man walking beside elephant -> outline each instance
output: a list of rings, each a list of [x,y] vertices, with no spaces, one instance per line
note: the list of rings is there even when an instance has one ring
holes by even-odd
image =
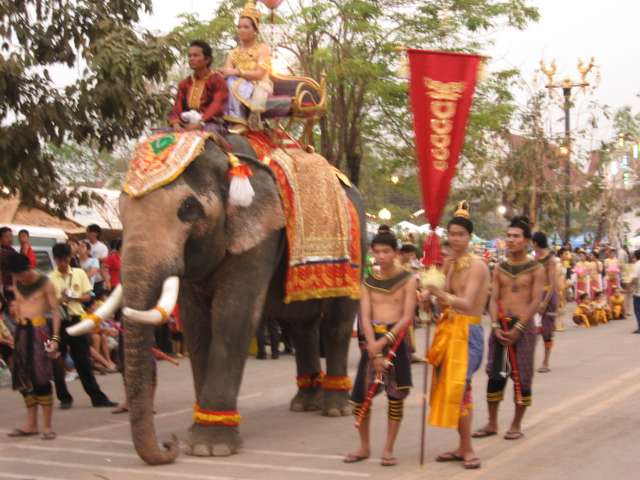
[[[412,272],[408,272],[396,264],[397,250],[397,238],[391,233],[379,233],[372,241],[371,247],[377,263],[380,267],[380,273],[371,275],[365,279],[361,297],[360,314],[361,328],[366,340],[366,348],[362,350],[362,354],[351,398],[356,416],[362,417],[358,429],[360,437],[360,447],[356,452],[348,454],[344,459],[344,463],[353,463],[367,459],[370,455],[369,426],[370,416],[368,411],[362,412],[369,386],[376,376],[382,376],[388,398],[388,425],[387,436],[382,455],[382,466],[392,466],[397,464],[397,460],[393,455],[393,449],[403,415],[403,405],[412,385],[410,365],[410,356],[406,342],[402,340],[388,371],[385,356],[400,334],[409,326],[413,319],[416,305],[416,279]]]
[[[70,267],[71,250],[68,244],[59,243],[53,246],[52,250],[56,267],[49,275],[58,300],[63,306],[66,315],[62,322],[60,333],[61,338],[59,348],[63,358],[66,353],[66,349],[69,345],[71,355],[85,392],[90,396],[93,407],[112,407],[118,404],[111,401],[101,390],[92,371],[89,359],[89,345],[86,336],[74,337],[69,335],[66,329],[79,321],[84,312],[82,304],[90,299],[91,285],[85,272],[81,269]],[[66,388],[64,369],[57,360],[54,364],[54,376],[57,396],[61,402],[61,409],[70,409],[74,400]]]

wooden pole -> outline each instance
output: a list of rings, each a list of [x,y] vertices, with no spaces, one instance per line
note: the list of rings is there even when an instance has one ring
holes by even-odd
[[[423,376],[423,386],[422,409],[422,422],[421,431],[420,454],[420,467],[424,469],[424,464],[426,444],[426,426],[427,404],[428,382],[429,363],[426,361],[428,352],[430,345],[430,332],[432,320],[432,314],[427,312],[426,338],[424,371]]]

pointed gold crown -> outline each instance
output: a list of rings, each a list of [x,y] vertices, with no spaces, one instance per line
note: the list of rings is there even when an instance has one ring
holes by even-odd
[[[248,0],[245,4],[240,14],[240,18],[245,17],[252,19],[255,23],[256,27],[259,27],[260,24],[261,14],[256,5],[255,1],[251,0]]]
[[[454,214],[454,217],[459,217],[464,218],[468,220],[470,220],[470,215],[468,202],[466,200],[459,202],[456,208],[456,210]]]

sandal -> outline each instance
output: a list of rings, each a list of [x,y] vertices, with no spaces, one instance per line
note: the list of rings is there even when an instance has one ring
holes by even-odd
[[[395,466],[398,464],[398,460],[394,457],[382,457],[381,462],[381,466],[387,467],[391,466]]]
[[[519,431],[507,431],[504,436],[503,438],[506,440],[516,440],[521,439],[525,434]]]
[[[551,372],[551,369],[548,367],[541,367],[536,371],[539,373],[546,373]]]
[[[475,457],[468,460],[464,460],[463,465],[464,469],[479,469],[481,466],[481,460],[476,457]]]
[[[348,453],[343,459],[343,463],[348,463],[346,464],[360,462],[368,459],[369,455],[363,456],[365,455],[359,455],[351,453]]]
[[[44,440],[54,440],[56,437],[57,436],[55,432],[51,431],[47,432],[45,432],[41,435],[41,439]]]
[[[125,413],[129,411],[127,407],[120,405],[122,406],[119,406],[110,412],[113,414],[120,414]],[[154,412],[155,414],[155,411]]]
[[[448,452],[441,454],[436,457],[436,462],[442,462],[440,463],[446,462],[463,461],[464,457],[452,451],[453,452]]]
[[[39,435],[39,431],[28,432],[18,428],[15,429],[6,435],[9,437],[27,437],[32,436]]]
[[[486,428],[481,428],[483,429],[478,430],[472,434],[472,438],[484,438],[492,436],[497,435],[497,431],[491,431],[484,429]]]

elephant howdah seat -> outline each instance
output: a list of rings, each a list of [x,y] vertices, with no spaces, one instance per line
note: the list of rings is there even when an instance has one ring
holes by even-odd
[[[326,82],[324,77],[320,83],[308,77],[290,76],[277,74],[272,72],[269,76],[273,83],[274,90],[267,100],[266,110],[261,116],[266,119],[289,118],[303,120],[317,119],[323,116],[326,111]]]

